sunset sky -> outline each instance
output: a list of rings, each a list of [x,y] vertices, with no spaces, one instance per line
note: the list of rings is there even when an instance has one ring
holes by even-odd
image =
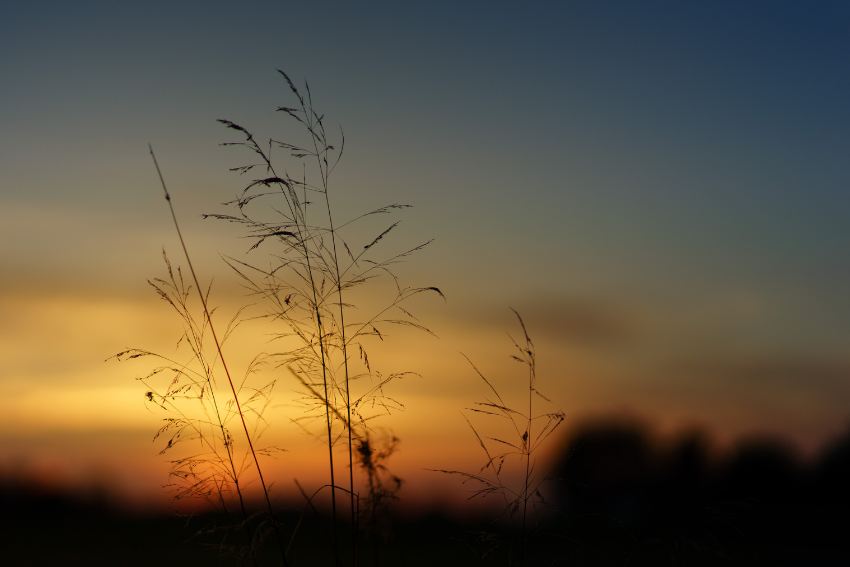
[[[237,231],[199,216],[220,211],[245,183],[228,169],[246,161],[237,149],[218,146],[235,138],[216,119],[234,120],[265,138],[287,139],[295,126],[274,110],[293,101],[279,68],[311,88],[317,108],[345,131],[346,149],[332,186],[337,215],[350,218],[384,204],[406,203],[393,246],[435,241],[396,270],[404,285],[440,287],[448,300],[420,297],[411,308],[439,338],[399,331],[380,364],[422,374],[393,390],[407,410],[382,422],[402,439],[394,470],[412,480],[410,494],[453,483],[422,468],[473,469],[482,462],[461,412],[487,393],[461,352],[506,392],[522,395],[522,368],[508,358],[520,332],[510,308],[520,311],[537,346],[539,386],[568,417],[563,433],[584,418],[629,414],[648,420],[663,431],[702,427],[721,445],[749,435],[781,435],[808,452],[847,430],[850,420],[850,74],[850,6],[843,2],[699,3],[653,2],[424,3],[418,6],[388,2],[145,2],[18,3],[4,7],[0,29],[0,475],[36,474],[46,482],[82,486],[102,484],[136,502],[161,497],[167,466],[151,439],[162,418],[144,405],[143,366],[104,360],[129,346],[173,353],[181,326],[145,281],[163,275],[162,248],[178,264],[179,246],[146,144],[154,147],[203,281],[215,277],[218,302],[231,312],[247,301],[218,256],[247,250]],[[321,447],[282,419],[274,438],[290,450],[274,464],[283,485],[321,470]],[[232,356],[239,361],[264,348],[249,331]],[[279,375],[278,403],[285,405],[296,385]]]

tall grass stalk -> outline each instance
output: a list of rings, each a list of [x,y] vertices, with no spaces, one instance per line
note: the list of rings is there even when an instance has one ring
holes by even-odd
[[[234,383],[221,348],[204,294],[200,293],[201,288],[177,220],[172,201],[154,153],[152,147],[148,147],[158,174],[164,193],[185,258],[200,298],[205,316],[220,360],[233,396],[233,400],[244,431],[245,435],[261,484],[264,498],[267,505],[271,521],[276,533],[283,564],[288,567],[287,560],[282,538],[275,517],[274,510],[271,503],[268,490],[256,452],[250,434]],[[234,481],[238,489],[238,477],[234,476]],[[240,501],[244,509],[244,503],[240,492]]]
[[[540,489],[546,478],[535,475],[536,463],[534,455],[545,441],[565,419],[565,414],[561,411],[534,414],[534,398],[538,397],[547,402],[552,402],[538,390],[536,384],[536,357],[535,348],[522,317],[513,309],[522,330],[522,341],[511,340],[518,354],[510,355],[512,359],[523,364],[528,370],[523,405],[527,405],[527,412],[513,409],[494,386],[475,365],[471,360],[467,360],[492,394],[467,411],[496,418],[509,427],[515,437],[497,437],[482,435],[480,427],[476,427],[465,414],[464,417],[486,457],[484,465],[475,473],[454,470],[430,469],[439,472],[464,477],[463,483],[471,482],[476,486],[470,498],[498,495],[504,502],[504,512],[511,521],[519,515],[518,521],[520,525],[519,566],[525,565],[526,549],[528,537],[529,505],[536,511],[537,505],[546,505]],[[506,478],[503,469],[517,459],[523,471],[521,484],[518,486]],[[500,450],[493,451],[485,440],[496,442]],[[539,423],[539,430],[535,431],[534,426]]]
[[[402,288],[390,267],[423,247],[426,243],[382,260],[371,260],[371,255],[379,243],[398,225],[398,220],[370,240],[355,255],[340,231],[369,216],[387,214],[408,206],[394,204],[370,211],[340,225],[335,225],[330,190],[331,176],[343,154],[345,138],[341,128],[339,150],[330,142],[322,115],[315,110],[309,84],[305,82],[306,97],[283,71],[279,71],[297,101],[296,107],[278,107],[307,133],[307,144],[269,140],[268,150],[261,146],[250,131],[228,120],[219,120],[225,126],[242,134],[245,141],[225,144],[243,146],[259,158],[259,163],[236,167],[231,170],[243,174],[257,167],[264,168],[268,177],[253,180],[231,204],[237,208],[238,214],[209,216],[245,225],[256,241],[251,250],[270,240],[279,244],[279,251],[273,255],[275,265],[268,269],[230,258],[229,263],[252,293],[262,296],[274,306],[268,317],[285,324],[289,330],[278,337],[296,337],[303,346],[274,354],[288,368],[308,391],[308,398],[319,403],[324,415],[329,460],[332,518],[334,525],[334,548],[339,544],[336,532],[337,510],[334,447],[340,436],[334,432],[334,423],[338,421],[343,429],[349,464],[348,487],[352,534],[352,562],[357,565],[358,498],[354,480],[355,454],[367,443],[370,417],[362,414],[367,403],[388,409],[401,406],[385,394],[384,385],[409,373],[395,373],[386,378],[372,372],[364,339],[371,336],[383,341],[385,336],[377,329],[381,324],[405,325],[429,332],[402,304],[421,292],[443,293],[436,287]],[[346,310],[355,307],[345,299],[349,292],[382,274],[390,275],[397,291],[374,315],[353,323],[347,322]],[[301,180],[274,166],[271,154],[274,148],[283,149],[303,164]],[[249,204],[258,199],[267,201],[283,198],[285,206],[267,205],[276,214],[268,221],[248,213]],[[318,193],[323,201],[325,218],[308,218],[310,195]],[[357,380],[377,378],[377,385],[366,389],[358,398],[352,395],[353,383]],[[352,347],[359,349],[361,372],[352,374]],[[305,159],[313,161],[317,183],[308,180]],[[341,244],[348,256],[344,264],[339,253]],[[372,502],[378,497],[370,487],[367,499]],[[302,320],[298,311],[310,315]],[[368,469],[361,458],[359,464]]]

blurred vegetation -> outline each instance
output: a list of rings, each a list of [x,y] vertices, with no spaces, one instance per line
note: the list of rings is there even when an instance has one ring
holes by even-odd
[[[789,444],[775,438],[743,442],[725,456],[714,455],[707,437],[699,433],[684,434],[675,441],[663,443],[646,428],[633,422],[609,421],[575,429],[554,465],[548,501],[551,512],[534,526],[527,558],[532,565],[638,566],[847,564],[850,557],[847,510],[850,503],[850,434],[834,442],[809,462],[802,460]],[[235,565],[237,560],[218,551],[223,532],[215,532],[216,517],[139,517],[118,508],[118,503],[94,492],[85,498],[6,479],[0,487],[0,565]],[[432,515],[412,522],[395,519],[384,533],[363,541],[362,565],[508,565],[517,552],[508,543],[515,540],[503,525],[489,518],[462,523],[436,510]],[[311,517],[302,526],[292,552],[293,565],[333,565],[334,558],[327,545],[327,518]],[[280,518],[283,525],[295,525],[296,516]]]

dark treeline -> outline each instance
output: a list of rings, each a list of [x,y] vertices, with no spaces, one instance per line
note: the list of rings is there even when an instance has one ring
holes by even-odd
[[[712,450],[709,438],[699,433],[681,435],[674,441],[663,442],[647,428],[634,422],[608,421],[574,429],[553,469],[546,493],[548,510],[540,514],[526,545],[526,565],[617,566],[739,566],[850,565],[850,434],[828,445],[814,459],[802,460],[792,446],[779,439],[743,442],[721,456]],[[0,565],[113,565],[184,564],[237,565],[233,556],[222,556],[218,545],[228,539],[225,532],[208,531],[209,519],[140,518],[120,512],[103,492],[81,496],[37,489],[20,480],[0,482]],[[411,523],[390,522],[386,535],[364,534],[362,565],[511,565],[517,561],[517,534],[492,517],[465,524],[437,513]],[[298,564],[323,565],[313,550],[326,548],[320,519],[304,523],[292,551]],[[298,517],[283,512],[284,525],[295,525]]]
[[[569,440],[552,476],[559,528],[579,565],[763,565],[850,564],[850,435],[828,445],[814,459],[802,460],[792,446],[779,439],[746,440],[720,457],[711,451],[709,439],[699,432],[683,435],[673,442],[662,443],[644,427],[633,422],[607,422],[581,428]]]

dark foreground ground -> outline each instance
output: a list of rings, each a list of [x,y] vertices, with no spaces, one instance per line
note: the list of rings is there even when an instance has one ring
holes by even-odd
[[[747,566],[850,565],[850,437],[831,445],[813,462],[802,463],[787,446],[775,441],[744,444],[720,461],[712,460],[702,437],[693,434],[661,447],[640,426],[604,423],[584,429],[571,439],[553,473],[550,516],[532,529],[525,551],[525,565],[613,566]],[[222,525],[222,518],[142,518],[121,514],[104,501],[78,501],[70,495],[44,493],[22,484],[0,484],[0,565],[216,566],[241,564],[235,556],[223,553],[218,543],[241,542],[239,532],[214,531],[199,535],[198,530]],[[361,538],[361,566],[390,566],[519,565],[520,537],[488,519],[464,523],[438,515],[412,522],[389,521],[387,535]],[[304,520],[290,550],[291,566],[334,565],[326,523],[313,515]],[[279,517],[289,534],[299,518],[284,513]],[[271,543],[261,565],[275,565],[276,544]]]

